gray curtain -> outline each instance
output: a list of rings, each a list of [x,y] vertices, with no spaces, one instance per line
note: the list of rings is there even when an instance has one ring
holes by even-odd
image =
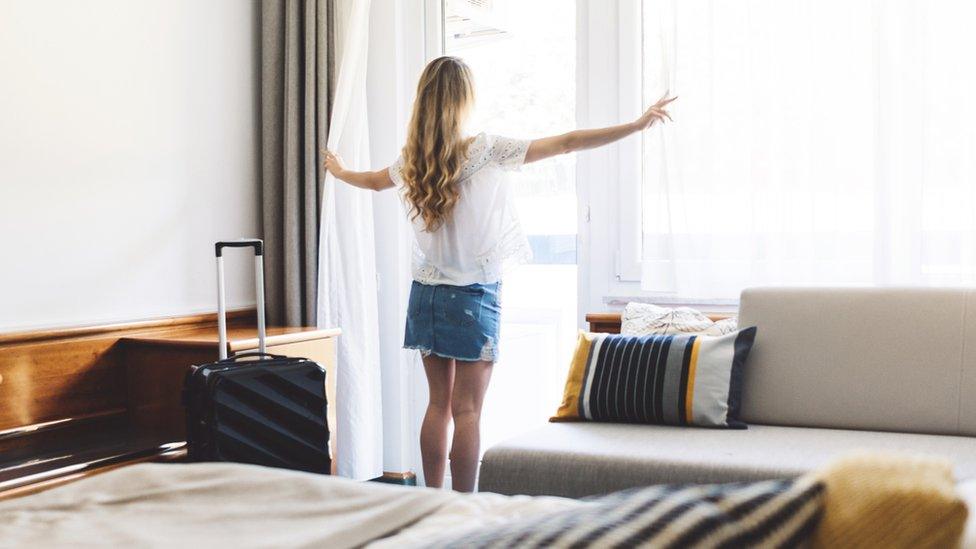
[[[333,24],[335,0],[263,0],[261,18],[261,105],[262,117],[261,158],[263,219],[263,236],[266,243],[266,294],[267,316],[269,324],[314,326],[316,320],[319,220],[322,196],[320,150],[326,144],[334,85]]]

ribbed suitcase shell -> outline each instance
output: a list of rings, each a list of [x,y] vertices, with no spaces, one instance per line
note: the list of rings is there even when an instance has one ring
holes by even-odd
[[[274,357],[238,362],[233,358],[195,367],[187,373],[184,395],[187,417],[188,458],[193,461],[232,461],[329,474],[331,467],[325,386],[325,370],[318,364],[305,358]]]

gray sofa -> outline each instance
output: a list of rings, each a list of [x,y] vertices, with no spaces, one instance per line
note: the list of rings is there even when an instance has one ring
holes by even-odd
[[[640,425],[585,423],[551,423],[488,449],[482,462],[479,489],[488,492],[579,497],[648,484],[747,481],[800,475],[846,453],[865,449],[944,456],[953,462],[958,481],[976,479],[976,289],[843,289],[757,288],[742,292],[738,324],[758,327],[757,338],[745,368],[741,417],[750,425],[746,431]]]

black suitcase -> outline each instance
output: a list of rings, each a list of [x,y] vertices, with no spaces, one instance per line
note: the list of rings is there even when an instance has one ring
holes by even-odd
[[[220,361],[191,367],[185,378],[183,396],[186,415],[188,458],[192,461],[232,461],[328,474],[331,469],[324,367],[311,360],[265,353],[265,339],[263,271],[263,244],[261,240],[251,239],[217,243],[215,247],[218,277],[218,321]],[[227,357],[226,314],[222,251],[226,247],[250,247],[254,249],[259,341],[259,350]]]

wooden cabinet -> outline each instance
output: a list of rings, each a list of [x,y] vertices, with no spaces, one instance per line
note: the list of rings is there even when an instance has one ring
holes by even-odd
[[[215,330],[209,327],[190,329],[180,332],[124,338],[120,341],[126,366],[126,382],[130,405],[130,425],[136,430],[164,442],[185,440],[184,412],[180,400],[180,395],[186,370],[190,365],[214,362],[218,356],[218,343]],[[269,328],[266,346],[269,353],[308,358],[322,364],[326,369],[326,388],[333,459],[337,456],[336,439],[336,375],[335,344],[340,332],[336,329],[292,328]],[[229,327],[228,332],[228,354],[257,350],[258,344],[253,327]]]

